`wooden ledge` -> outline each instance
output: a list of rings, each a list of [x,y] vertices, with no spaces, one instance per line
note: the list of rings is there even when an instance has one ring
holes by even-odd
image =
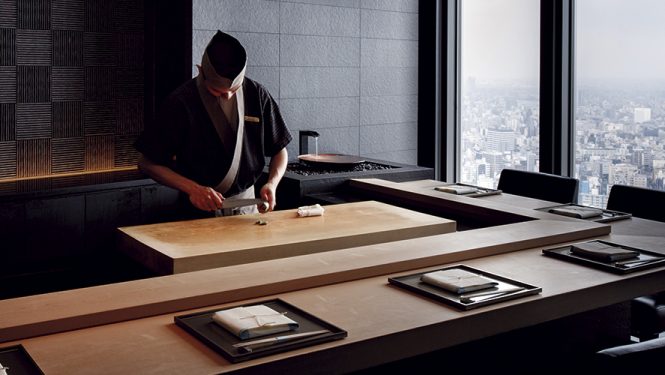
[[[520,222],[530,220],[542,220],[581,221],[577,219],[535,210],[533,208],[540,208],[554,205],[555,203],[503,193],[499,195],[478,197],[469,197],[437,191],[433,187],[441,186],[444,182],[433,180],[422,180],[400,183],[374,178],[349,180],[348,186],[352,191],[371,196],[378,200],[384,199],[409,208],[415,208],[426,212],[435,211],[439,213],[449,213],[451,218],[463,218],[488,225],[499,225]]]
[[[400,272],[492,255],[607,235],[611,231],[609,226],[595,223],[572,221],[535,220],[520,223],[352,248],[167,276],[0,301],[0,342],[71,330],[226,303],[347,281]]]

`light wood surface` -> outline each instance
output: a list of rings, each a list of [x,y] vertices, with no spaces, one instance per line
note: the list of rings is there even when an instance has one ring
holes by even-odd
[[[403,183],[371,178],[372,179],[353,179],[348,182],[348,190],[363,197],[369,197],[373,199],[386,202],[409,209],[428,213],[453,219],[457,221],[458,230],[464,230],[516,223],[531,220],[579,221],[578,219],[570,218],[541,211],[534,210],[535,206],[552,206],[556,203],[531,199],[503,193],[498,195],[479,197],[470,197],[442,192],[435,190],[433,186],[444,183],[430,180],[426,180]],[[517,203],[525,201],[524,207]]]
[[[475,198],[447,195],[442,197],[420,186],[385,184],[376,191],[388,191],[399,199],[414,200],[426,205],[441,205],[471,215],[482,215],[495,222],[494,226],[466,231],[322,252],[77,290],[0,301],[0,340],[6,345],[23,344],[46,374],[130,373],[153,374],[205,374],[247,370],[260,373],[307,373],[322,369],[344,372],[416,355],[613,304],[662,289],[665,281],[665,267],[618,275],[543,256],[542,249],[591,238],[600,238],[665,254],[665,224],[636,218],[601,224],[535,211],[531,199],[519,207],[519,199],[509,195]],[[173,316],[192,312],[268,299],[278,297],[349,331],[345,339],[237,364],[230,364],[225,359],[173,324]],[[460,263],[542,287],[542,294],[464,312],[388,285],[386,278]]]
[[[365,245],[454,232],[456,228],[454,221],[374,201],[366,201],[326,206],[324,216],[298,217],[297,210],[276,211],[265,214],[244,215],[126,227],[119,228],[121,239],[120,248],[135,259],[160,274],[171,274],[247,263]],[[266,221],[267,225],[256,225],[257,220]]]
[[[501,194],[482,196],[475,198],[487,202],[498,202],[504,205],[512,205],[524,209],[534,209],[548,207],[561,204],[558,203],[510,194],[503,192]],[[407,188],[413,191],[426,191],[431,190],[435,196],[443,197],[450,196],[450,193],[441,192],[434,190],[435,187],[442,186],[444,182],[436,180],[427,179],[425,180],[419,180],[403,182],[398,185],[402,190]],[[374,180],[368,179],[362,180],[357,180],[375,184],[381,184],[385,180],[375,179]]]
[[[201,310],[182,311],[177,314],[168,314],[24,340],[20,341],[46,374],[108,374],[129,373],[152,374],[198,374],[225,373],[243,369],[259,373],[307,374],[324,369],[334,372],[346,372],[444,348],[485,337],[575,314],[602,306],[626,300],[661,286],[665,273],[663,268],[626,275],[617,275],[542,256],[541,247],[465,261],[466,265],[542,287],[543,293],[464,312],[387,284],[387,277],[435,269],[430,267],[267,296],[256,300],[242,301],[248,303],[278,297],[348,331],[348,338],[236,364],[231,363],[173,324],[173,316]],[[223,308],[230,305],[221,304],[205,308]],[[629,244],[641,247],[640,240]]]
[[[536,246],[548,246],[564,242],[607,235],[611,227],[597,223],[537,220],[514,224],[385,243],[318,253],[300,256],[166,276],[115,284],[0,301],[0,342],[10,340],[104,324],[268,295],[442,264],[519,250]]]
[[[545,219],[549,220],[580,221],[577,219],[535,210],[535,208],[539,208],[557,205],[557,203],[545,201],[503,193],[497,195],[477,197],[470,197],[437,191],[433,188],[445,183],[434,180],[422,180],[406,182],[395,182],[373,178],[366,179],[353,179],[349,181],[349,188],[353,191],[382,200],[390,201],[414,209],[434,210],[440,213],[450,213],[451,217],[462,217],[484,223],[488,225],[497,225],[528,220]]]

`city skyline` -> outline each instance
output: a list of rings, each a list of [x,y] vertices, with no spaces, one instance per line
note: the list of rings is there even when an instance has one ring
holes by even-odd
[[[575,122],[574,176],[580,180],[579,203],[604,208],[612,185],[618,183],[660,190],[665,190],[665,85],[658,90],[646,87],[629,90],[608,90],[590,87],[578,92],[579,102],[576,107]],[[496,188],[501,170],[505,168],[539,171],[538,159],[539,147],[537,90],[533,87],[478,85],[462,97],[461,176],[460,181],[485,187]]]

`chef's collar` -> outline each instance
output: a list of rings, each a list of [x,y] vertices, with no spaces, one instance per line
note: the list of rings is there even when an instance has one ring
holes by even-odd
[[[247,55],[245,50],[241,43],[235,38],[218,30],[214,37],[210,41],[203,55],[201,66],[206,80],[215,87],[226,89],[240,85],[243,81],[246,69],[247,59]]]

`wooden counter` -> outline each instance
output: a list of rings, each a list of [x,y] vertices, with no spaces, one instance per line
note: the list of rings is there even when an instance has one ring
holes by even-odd
[[[560,243],[608,235],[610,227],[602,224],[583,222],[535,220],[513,224],[412,239],[330,251],[280,259],[191,272],[114,284],[0,301],[0,342],[22,338],[116,322],[263,296],[398,272],[520,250],[537,246],[550,246]]]
[[[298,217],[297,210],[274,211],[266,214],[243,215],[119,228],[121,238],[119,248],[130,256],[159,274],[171,274],[254,262],[379,243],[453,232],[457,229],[454,221],[374,201],[360,202],[325,206],[325,215],[313,217]],[[268,222],[266,225],[256,225],[258,219]]]
[[[402,186],[401,200],[415,198],[423,204],[439,204],[469,215],[480,215],[494,221],[495,225],[479,229],[328,251],[184,273],[130,282],[0,301],[0,341],[3,345],[22,344],[47,374],[128,373],[172,373],[203,374],[242,371],[265,373],[347,372],[440,349],[610,305],[661,289],[665,278],[665,268],[655,268],[625,275],[618,275],[543,256],[542,249],[585,239],[600,238],[663,253],[665,224],[635,218],[604,224],[569,218],[533,210],[530,201],[523,207],[497,199],[471,198],[418,192],[415,186]],[[232,364],[172,323],[175,315],[274,298],[280,298],[348,331],[346,339],[236,364]],[[388,285],[386,278],[461,263],[541,287],[541,294],[468,311],[461,311]],[[397,196],[400,186],[390,186]]]
[[[349,181],[348,189],[351,193],[381,201],[388,202],[409,209],[432,214],[449,218],[457,221],[459,230],[471,229],[522,222],[528,220],[537,220],[542,219],[567,221],[572,219],[536,210],[532,209],[556,205],[556,203],[532,199],[504,193],[497,195],[477,197],[458,195],[438,191],[433,188],[445,183],[433,180],[425,180],[400,183],[377,179],[355,179]]]
[[[399,187],[398,188],[414,192],[431,192],[432,196],[445,197],[451,198],[451,194],[434,190],[435,187],[441,186],[446,183],[440,181],[428,179],[429,180],[419,180],[403,182],[397,185],[393,184],[388,185],[383,182],[386,180],[376,179],[360,179],[354,180],[353,184],[359,184],[367,183],[371,185]],[[483,202],[497,202],[503,205],[510,205],[524,209],[536,209],[561,204],[532,198],[515,195],[502,192],[501,194],[481,196],[477,197]]]
[[[464,264],[542,287],[542,294],[467,311],[462,311],[386,284],[387,277],[400,275],[406,272],[369,277],[357,280],[266,296],[257,301],[278,297],[348,331],[348,338],[236,364],[231,363],[173,324],[173,316],[201,310],[182,311],[177,314],[166,314],[64,333],[26,339],[21,342],[46,374],[108,374],[129,373],[152,374],[200,374],[223,373],[244,370],[254,373],[280,373],[299,374],[347,372],[440,349],[548,321],[626,300],[656,289],[665,277],[665,268],[648,270],[628,275],[617,275],[542,256],[541,247],[465,261]],[[221,304],[205,308],[223,308],[229,304]],[[427,271],[433,268],[423,268],[407,272]],[[643,246],[638,239],[632,245]]]

